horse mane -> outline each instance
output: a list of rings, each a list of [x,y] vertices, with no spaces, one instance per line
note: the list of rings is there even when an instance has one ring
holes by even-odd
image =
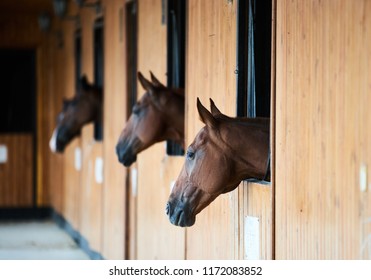
[[[259,127],[267,124],[267,121],[269,124],[269,118],[258,117],[254,118],[244,117],[230,117],[220,113],[221,114],[215,114],[214,117],[218,120],[220,120],[227,123],[234,123],[239,125],[248,126],[257,126]]]
[[[172,87],[173,88],[168,88],[169,92],[171,92],[175,94],[180,97],[184,98],[185,94],[184,88],[180,88]]]

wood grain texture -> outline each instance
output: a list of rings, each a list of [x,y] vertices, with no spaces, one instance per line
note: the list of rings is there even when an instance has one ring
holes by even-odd
[[[45,113],[46,122],[45,131],[43,135],[43,142],[45,143],[44,150],[46,154],[45,166],[43,166],[43,180],[45,187],[50,190],[50,196],[49,198],[50,204],[58,213],[62,214],[64,206],[64,156],[61,154],[56,154],[51,152],[48,144],[56,124],[56,117],[58,113],[62,108],[62,102],[64,95],[63,79],[64,75],[64,54],[63,49],[57,48],[56,39],[53,34],[49,34],[47,38],[50,55],[44,75],[46,83],[46,92],[44,96],[44,104],[43,108],[48,109]],[[52,25],[57,29],[61,28],[61,22],[55,20]]]
[[[368,178],[368,191],[360,192],[359,171],[362,164],[367,165],[370,179],[371,156],[370,143],[371,114],[369,109],[371,86],[371,73],[369,64],[371,57],[371,1],[360,1],[343,0],[339,1],[277,1],[277,54],[276,155],[276,259],[353,259],[370,258],[370,182]]]
[[[37,18],[38,14],[23,14],[5,13],[0,12],[0,48],[35,48],[40,45],[44,35],[39,28]]]
[[[33,135],[25,133],[23,134],[0,134],[0,145],[4,145],[7,150],[7,163],[0,163],[0,207],[33,207],[34,167],[33,140]]]
[[[97,183],[95,177],[95,166],[97,158],[103,159],[103,141],[97,142],[94,138],[94,123],[89,123],[82,128],[81,138],[82,160],[82,166],[80,183],[78,191],[79,193],[80,223],[80,230],[89,243],[90,248],[98,252],[102,252],[102,247],[103,223],[102,219],[103,207],[103,189],[104,183]],[[86,75],[92,84],[94,81],[94,54],[94,23],[97,17],[96,12],[92,9],[80,9],[81,21],[82,55],[82,74]],[[73,34],[71,37],[74,38]]]
[[[102,252],[102,240],[103,224],[102,220],[103,204],[103,184],[96,182],[95,172],[96,158],[102,158],[102,142],[96,142],[93,137],[94,125],[90,124],[84,127],[82,133],[82,161],[81,184],[79,187],[81,193],[79,202],[80,212],[80,226],[82,235],[87,239],[91,248],[98,252]]]
[[[62,214],[76,230],[80,230],[80,220],[81,210],[80,206],[81,192],[81,171],[75,168],[75,149],[81,149],[82,147],[80,137],[76,137],[71,143],[67,145],[63,155],[64,155],[64,200],[63,204],[64,206]],[[75,69],[74,46],[74,41],[75,25],[74,21],[64,21],[62,24],[64,39],[63,49],[61,51],[64,53],[63,58],[63,67],[64,75],[60,77],[57,77],[60,84],[63,90],[63,94],[64,98],[71,98],[75,96]],[[74,14],[73,6],[69,5],[69,13]]]
[[[105,63],[104,76],[105,81],[104,96],[104,130],[103,153],[104,163],[103,214],[103,221],[102,228],[103,230],[102,253],[105,258],[112,259],[122,259],[126,258],[125,253],[126,248],[125,241],[125,229],[126,189],[125,182],[127,171],[118,161],[115,152],[115,147],[119,136],[125,122],[126,110],[126,97],[125,50],[125,42],[119,38],[126,38],[119,33],[124,29],[120,20],[120,12],[124,6],[125,1],[121,0],[107,0],[103,2],[104,8],[105,39],[104,48]]]
[[[186,2],[188,6],[187,53],[186,88],[186,145],[190,144],[199,130],[204,125],[199,120],[196,104],[196,98],[200,97],[201,102],[209,108],[209,97],[213,99],[221,111],[230,116],[236,116],[236,77],[235,73],[236,65],[236,1],[231,2],[222,0],[214,1],[204,1],[190,0]],[[218,198],[197,216],[196,224],[187,230],[186,259],[232,259],[238,257],[239,228],[238,217],[238,190],[218,197]]]
[[[166,156],[165,142],[154,145],[145,151],[138,155],[138,185],[137,208],[137,231],[136,235],[137,259],[185,259],[185,229],[174,227],[169,221],[165,213],[165,207],[170,191],[170,185],[171,181],[175,180],[180,170],[183,161],[182,157]],[[161,25],[161,0],[143,0],[139,2],[138,18],[139,16],[138,60],[138,69],[148,78],[150,70],[166,85],[166,56],[167,52],[166,41],[166,25]],[[138,96],[140,96],[145,92],[138,82]]]

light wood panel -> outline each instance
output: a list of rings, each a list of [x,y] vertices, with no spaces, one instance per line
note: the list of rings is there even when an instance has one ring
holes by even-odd
[[[75,161],[75,149],[82,149],[81,138],[77,137],[67,146],[64,152],[64,208],[62,214],[76,230],[80,230],[80,220],[81,210],[80,206],[81,194],[81,171],[76,168]],[[62,50],[64,54],[63,57],[63,64],[64,75],[57,78],[62,85],[63,94],[64,98],[71,98],[75,96],[75,70],[74,47],[74,36],[76,25],[75,21],[63,21],[62,25],[63,35],[63,41],[64,39]],[[75,15],[77,12],[74,6],[70,5],[68,10],[70,15]]]
[[[199,120],[196,105],[196,98],[200,97],[201,102],[209,108],[209,97],[213,99],[221,111],[230,116],[235,116],[236,108],[236,77],[235,73],[236,65],[236,1],[205,1],[189,0],[187,3],[188,7],[187,54],[186,87],[186,144],[189,145],[203,125]],[[239,232],[238,215],[238,194],[237,190],[219,197],[197,216],[196,224],[187,230],[187,259],[232,259],[237,257],[238,253]]]
[[[138,156],[137,225],[137,259],[185,259],[185,233],[184,229],[172,226],[165,214],[165,207],[170,191],[170,182],[175,180],[181,168],[183,158],[167,156],[165,149],[165,142],[154,145],[145,151]],[[165,85],[166,77],[166,25],[161,25],[161,0],[147,0],[143,1],[139,1],[139,11],[138,9],[139,23],[138,56],[138,69],[148,78],[150,69]],[[138,95],[140,96],[145,92],[138,82]]]
[[[102,244],[103,224],[102,220],[103,204],[103,184],[96,181],[95,167],[97,159],[103,159],[102,150],[103,146],[103,142],[94,140],[94,124],[90,123],[83,127],[81,135],[82,159],[82,164],[80,188],[80,197],[79,201],[80,209],[80,227],[82,235],[86,238],[89,243],[90,248],[98,252],[102,252]],[[82,53],[82,74],[86,75],[92,84],[94,81],[94,28],[94,23],[97,17],[94,9],[82,9],[80,12],[81,19]]]
[[[50,190],[50,204],[58,213],[63,214],[64,205],[64,158],[63,154],[55,154],[50,151],[48,143],[56,124],[56,117],[62,106],[62,100],[64,96],[63,78],[64,76],[64,55],[63,48],[58,48],[57,45],[56,38],[53,33],[47,36],[47,42],[50,53],[50,56],[47,62],[44,77],[46,83],[46,87],[44,97],[44,106],[41,108],[45,108],[44,116],[48,125],[44,127],[45,131],[43,137],[44,146],[43,148],[47,157],[43,167],[43,180],[45,187]],[[53,21],[54,28],[58,29],[61,28],[61,22]]]
[[[248,259],[252,256],[255,256],[255,253],[247,252],[251,248],[248,244],[252,242],[258,242],[259,253],[257,257],[260,259],[273,259],[273,222],[274,224],[273,215],[273,203],[272,188],[271,184],[264,185],[259,183],[253,183],[243,182],[239,187],[238,191],[239,193],[239,230],[238,234],[239,242],[239,250],[238,259]],[[258,228],[247,228],[249,225],[247,221],[250,218],[257,219],[258,223]],[[258,236],[253,236],[256,230],[258,230]]]
[[[104,15],[105,27],[105,62],[104,117],[104,141],[103,145],[104,167],[104,185],[103,194],[104,198],[103,221],[103,247],[102,252],[104,256],[109,259],[125,259],[125,224],[126,190],[125,182],[127,171],[118,161],[115,152],[115,147],[122,128],[124,127],[126,112],[126,97],[125,52],[124,29],[122,16],[120,17],[125,1],[121,0],[107,0],[103,2],[105,9]]]
[[[79,186],[81,190],[80,209],[81,207],[81,218],[80,222],[81,234],[89,241],[90,248],[100,253],[102,249],[102,239],[103,225],[102,221],[103,193],[103,184],[96,181],[95,169],[97,158],[102,158],[102,143],[95,141],[93,137],[94,125],[90,124],[83,127],[82,138],[82,145],[83,149],[82,154],[82,164],[83,168],[81,174],[81,186]]]
[[[371,156],[370,143],[371,114],[369,109],[371,84],[371,73],[369,63],[371,56],[371,2],[366,1],[339,0],[341,1],[277,1],[277,43],[276,168],[276,259],[351,259],[370,258],[370,201],[370,178]],[[359,171],[364,163],[368,168],[368,189],[364,193],[360,189]]]
[[[33,207],[34,179],[34,165],[33,142],[33,135],[25,133],[26,134],[0,134],[0,146],[4,145],[7,150],[7,162],[3,163],[0,163],[0,207]]]

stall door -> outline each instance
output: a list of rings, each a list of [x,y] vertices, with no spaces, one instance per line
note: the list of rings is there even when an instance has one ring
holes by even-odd
[[[35,138],[36,126],[35,117],[36,113],[35,92],[35,52],[32,50],[3,50],[0,50],[0,126],[0,208],[9,208],[32,207],[35,202],[35,163],[34,159],[35,149]]]

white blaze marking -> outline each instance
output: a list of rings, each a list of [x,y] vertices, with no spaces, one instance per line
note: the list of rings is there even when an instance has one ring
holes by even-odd
[[[56,149],[57,147],[56,143],[57,139],[58,128],[57,128],[55,129],[54,130],[52,136],[49,142],[49,146],[51,150],[51,151],[55,153],[58,150]]]

